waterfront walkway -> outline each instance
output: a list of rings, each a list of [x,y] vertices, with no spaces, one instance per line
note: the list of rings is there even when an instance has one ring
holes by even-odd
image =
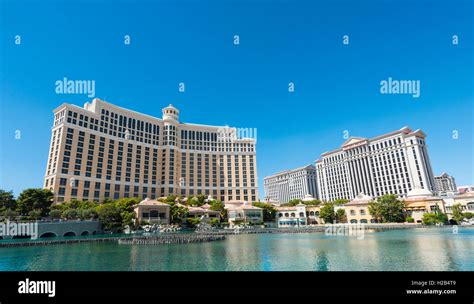
[[[226,239],[224,235],[213,235],[191,234],[170,234],[168,235],[148,236],[144,237],[122,238],[118,240],[118,244],[129,245],[149,245],[172,244],[179,244],[196,243],[216,241],[222,240]]]
[[[109,236],[105,237],[83,238],[61,239],[37,240],[32,240],[0,243],[0,247],[23,247],[49,245],[65,244],[111,242],[120,244],[137,245],[148,245],[171,244],[176,244],[197,243],[224,240],[225,236],[221,235],[193,234],[195,233],[182,234],[168,233],[167,234],[147,235],[137,235],[122,237],[113,237]]]

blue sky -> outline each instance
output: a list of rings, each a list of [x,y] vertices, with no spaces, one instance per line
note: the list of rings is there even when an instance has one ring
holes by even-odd
[[[48,151],[54,108],[64,102],[81,105],[90,99],[84,95],[55,95],[55,81],[60,79],[95,80],[97,97],[126,108],[160,117],[162,108],[170,103],[179,108],[181,121],[215,125],[228,125],[243,128],[258,128],[257,157],[260,192],[263,198],[263,176],[314,162],[323,152],[337,148],[343,143],[344,129],[352,136],[372,137],[407,126],[425,131],[434,174],[446,172],[455,176],[458,185],[474,184],[473,121],[473,3],[467,0],[443,1],[345,1],[178,1],[24,1],[0,0],[0,189],[14,190],[15,194],[27,187],[42,187]],[[379,82],[389,77],[401,80],[421,80],[421,97],[413,98],[409,95],[381,95]],[[131,45],[123,45],[123,35],[131,35]],[[177,91],[180,81],[187,85],[184,94]],[[295,93],[288,93],[288,82],[295,82]],[[240,45],[233,45],[233,35],[240,35]],[[452,35],[459,35],[459,45],[452,45]],[[342,35],[349,35],[349,46],[342,43]],[[21,45],[14,45],[15,35],[21,35]],[[21,140],[15,140],[15,130],[21,130]],[[451,137],[455,129],[460,136],[456,140]]]

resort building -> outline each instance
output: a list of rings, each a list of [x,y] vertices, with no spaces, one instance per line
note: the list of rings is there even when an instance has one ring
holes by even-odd
[[[135,206],[134,211],[135,211],[136,219],[139,223],[146,221],[151,224],[170,224],[170,207],[168,204],[155,200],[153,200],[146,198]]]
[[[306,206],[306,211],[307,223],[310,225],[314,225],[323,224],[324,222],[324,220],[318,216],[320,216],[320,208],[322,208],[318,205],[316,206]]]
[[[218,211],[211,210],[209,204],[205,204],[204,206],[198,207],[187,206],[181,205],[183,207],[187,208],[188,210],[186,217],[187,218],[203,218],[201,217],[212,219],[219,219],[220,221],[220,212]]]
[[[243,223],[260,224],[264,222],[263,213],[263,209],[244,202],[232,201],[225,204],[225,208],[227,211],[228,221],[231,227],[235,225]]]
[[[445,204],[444,200],[440,197],[433,194],[432,192],[425,189],[416,188],[412,190],[408,193],[406,198],[404,199],[407,216],[411,216],[413,218],[415,223],[422,223],[423,214],[428,213],[438,212],[446,213]]]
[[[307,222],[306,211],[306,205],[301,203],[295,206],[287,206],[275,207],[276,211],[276,219],[278,227],[297,227],[306,226]]]
[[[322,154],[320,159],[316,161],[318,198],[323,201],[332,201],[338,199],[354,199],[360,192],[373,197],[377,197],[386,194],[393,194],[404,197],[412,189],[419,188],[431,191],[436,191],[431,165],[425,140],[426,136],[421,130],[414,131],[405,126],[402,129],[369,139],[368,138],[354,137],[349,138],[339,149]]]
[[[400,198],[405,202],[405,208],[407,215],[414,218],[415,223],[422,223],[423,213],[431,213],[437,210],[444,213],[446,212],[444,202],[442,198],[433,195],[433,193],[425,189],[418,188],[411,190],[404,198]],[[373,218],[369,211],[369,203],[375,199],[372,197],[361,193],[354,199],[343,205],[346,213],[348,223],[377,223],[377,220]]]
[[[454,177],[447,174],[447,173],[443,173],[439,176],[435,176],[434,179],[436,187],[436,189],[439,195],[441,195],[458,192],[457,191],[457,189]]]
[[[224,202],[235,200],[250,202],[258,200],[256,152],[256,140],[246,133],[234,128],[184,123],[179,121],[179,110],[171,105],[162,109],[161,119],[119,107],[96,98],[82,108],[71,104],[64,103],[54,110],[54,118],[51,141],[43,188],[53,190],[55,203],[67,201],[72,199],[101,201],[107,198],[116,199],[130,197],[149,198],[153,199],[174,194],[179,196],[210,195]]]
[[[369,203],[374,200],[371,196],[365,195],[361,193],[355,198],[349,202],[343,205],[346,215],[348,223],[354,223],[352,224],[360,223],[364,224],[371,223],[376,223],[377,221],[373,218],[369,212],[369,207],[368,209]]]
[[[302,167],[281,172],[274,175],[265,177],[264,182],[265,197],[266,201],[273,202],[286,203],[293,199],[303,199],[307,195],[311,195],[312,197],[316,197],[318,192],[316,185],[316,168],[312,165]]]
[[[452,216],[452,206],[460,203],[462,212],[469,212],[474,213],[474,188],[473,191],[466,191],[451,198],[446,198],[444,199],[445,203],[446,212],[449,218],[453,217]]]

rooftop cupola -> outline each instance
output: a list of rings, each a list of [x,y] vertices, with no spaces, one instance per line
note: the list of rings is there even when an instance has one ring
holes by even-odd
[[[163,120],[170,120],[179,121],[179,110],[176,108],[171,104],[170,105],[162,109],[162,116]]]

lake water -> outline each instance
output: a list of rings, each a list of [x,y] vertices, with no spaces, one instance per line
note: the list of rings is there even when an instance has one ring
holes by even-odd
[[[168,271],[336,271],[461,271],[474,271],[474,228],[459,228],[457,235],[451,228],[419,228],[417,229],[389,230],[381,232],[366,232],[363,240],[352,236],[328,236],[323,233],[301,234],[260,234],[227,236],[225,240],[206,243],[163,245],[120,245],[112,243],[90,243],[27,247],[0,248],[0,271],[83,271],[87,270],[114,271],[145,271],[149,270]]]

